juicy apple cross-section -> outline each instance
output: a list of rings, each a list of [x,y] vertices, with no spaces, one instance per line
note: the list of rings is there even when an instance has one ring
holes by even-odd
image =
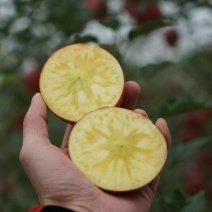
[[[86,115],[74,126],[69,139],[69,152],[72,160],[81,171],[97,186],[105,190],[115,192],[125,192],[135,190],[146,185],[154,179],[158,175],[165,163],[167,156],[167,147],[165,139],[163,135],[157,127],[146,117],[142,115],[126,109],[115,107],[108,107],[96,110]]]
[[[98,108],[109,106],[118,106],[122,99],[124,87],[124,76],[121,67],[116,59],[109,53],[102,48],[85,44],[73,44],[60,49],[51,56],[45,64],[40,77],[40,88],[42,96],[48,107],[59,117],[67,122],[74,123],[86,114]]]

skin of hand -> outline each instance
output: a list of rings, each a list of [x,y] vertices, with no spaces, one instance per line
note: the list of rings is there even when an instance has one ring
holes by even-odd
[[[88,211],[97,212],[115,212],[119,211],[126,212],[145,212],[149,210],[159,182],[160,174],[149,184],[136,191],[123,194],[113,194],[105,192],[91,183],[75,165],[71,162],[68,152],[68,141],[72,126],[68,125],[62,142],[61,149],[50,143],[48,132],[48,125],[47,108],[40,94],[38,92],[33,98],[30,106],[24,120],[23,135],[23,142],[20,154],[20,161],[36,192],[42,205],[51,205],[60,206],[80,212]],[[140,89],[139,85],[132,81],[130,81],[125,84],[125,95],[121,107],[131,109],[135,106],[137,100],[139,95]],[[167,149],[169,149],[171,144],[171,136],[165,120],[159,117],[155,125],[160,129],[164,136],[167,143]],[[140,109],[135,109],[136,112],[147,116],[146,112]]]

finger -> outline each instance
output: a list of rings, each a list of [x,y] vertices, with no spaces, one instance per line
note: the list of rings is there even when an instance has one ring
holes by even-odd
[[[146,113],[147,112],[141,109],[135,109],[134,112],[144,115],[148,118],[149,118],[148,114]]]
[[[168,150],[170,149],[171,143],[171,135],[169,129],[165,120],[161,118],[159,118],[156,122],[155,124],[160,130],[162,132],[164,137],[166,141]],[[149,186],[154,193],[156,192],[158,184],[160,180],[160,175],[162,174],[159,174],[149,185]]]
[[[31,102],[31,104],[26,115],[24,119],[23,128],[23,142],[19,158],[25,170],[28,174],[28,176],[32,176],[35,173],[34,170],[39,170],[36,166],[37,163],[40,167],[40,163],[44,162],[43,161],[43,159],[46,154],[45,150],[46,150],[47,145],[44,144],[50,144],[48,132],[48,128],[47,123],[48,119],[47,112],[47,108],[40,94],[38,92],[33,98]]]
[[[171,135],[166,122],[164,119],[160,118],[159,118],[156,123],[155,125],[159,128],[162,133],[163,134],[166,141],[168,150],[170,149],[171,143]],[[149,185],[149,186],[154,193],[156,192],[158,184],[159,184],[161,172]]]
[[[36,145],[37,143],[44,142],[50,142],[49,139],[48,128],[47,123],[48,121],[47,108],[40,94],[38,92],[33,98],[31,104],[27,113],[24,119],[23,128],[23,145],[30,142],[31,143]]]
[[[62,143],[61,148],[65,154],[68,154],[68,146],[69,138],[71,131],[73,127],[73,125],[68,124],[64,135]]]
[[[123,100],[121,107],[129,109],[133,109],[137,102],[138,96],[139,98],[140,91],[140,87],[136,82],[132,81],[128,81],[125,85],[125,92]]]
[[[159,118],[156,122],[156,124],[155,124],[160,130],[164,136],[167,143],[167,147],[169,151],[171,144],[171,135],[167,124],[165,120],[161,118]]]

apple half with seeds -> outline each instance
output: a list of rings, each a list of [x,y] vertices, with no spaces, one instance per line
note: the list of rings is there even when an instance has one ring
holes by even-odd
[[[86,115],[76,123],[70,135],[69,142],[69,151],[71,159],[74,163],[88,178],[92,182],[101,189],[113,192],[126,192],[138,189],[146,185],[156,177],[164,166],[167,156],[167,145],[164,137],[160,130],[145,116],[134,112],[130,110],[116,107],[106,107],[91,112]]]
[[[54,114],[66,121],[71,123],[75,123],[86,114],[101,107],[112,106],[119,106],[123,98],[124,84],[124,77],[122,69],[117,60],[107,51],[99,47],[80,43],[67,46],[55,52],[47,61],[42,70],[40,78],[40,92],[45,102]]]

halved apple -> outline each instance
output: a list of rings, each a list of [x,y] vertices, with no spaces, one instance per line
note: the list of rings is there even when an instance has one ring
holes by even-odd
[[[67,122],[74,123],[86,114],[101,107],[110,106],[119,106],[122,100],[124,87],[124,76],[121,67],[116,59],[112,55],[102,48],[85,44],[73,44],[65,47],[59,50],[50,57],[43,68],[40,79],[40,88],[41,94],[48,107],[58,116]]]
[[[153,180],[158,175],[165,163],[167,156],[167,146],[164,137],[159,129],[145,116],[134,112],[130,110],[116,107],[109,107],[105,108],[102,108],[89,113],[76,123],[70,135],[69,142],[69,152],[72,160],[79,169],[97,186],[105,190],[116,192],[125,192],[137,189],[144,186]]]

